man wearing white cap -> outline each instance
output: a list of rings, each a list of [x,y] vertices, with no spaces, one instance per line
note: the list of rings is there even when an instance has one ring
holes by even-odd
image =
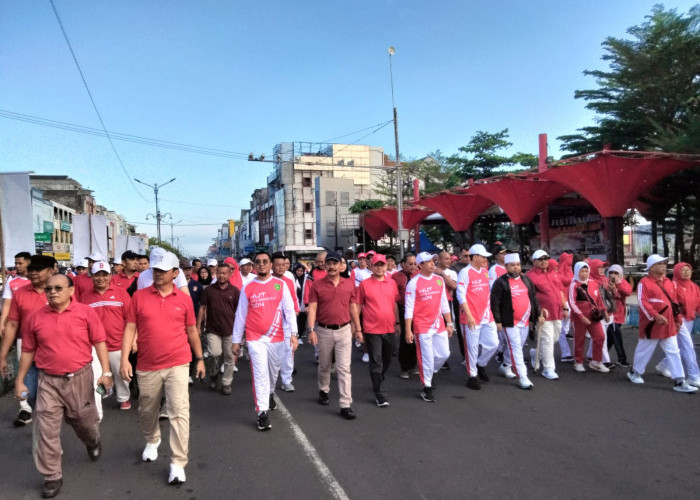
[[[458,276],[457,297],[460,304],[460,324],[465,344],[465,358],[468,375],[467,387],[478,391],[481,387],[479,380],[486,381],[490,380],[484,368],[496,351],[498,344],[497,331],[490,305],[490,294],[487,258],[492,255],[480,244],[475,244],[469,249],[470,263],[460,271]],[[481,345],[481,354],[478,353]]]
[[[658,343],[666,355],[665,364],[675,382],[673,389],[678,392],[690,393],[698,391],[698,388],[690,385],[686,382],[677,340],[681,313],[676,294],[676,288],[671,280],[666,277],[666,271],[668,258],[653,253],[647,260],[647,267],[648,275],[641,280],[638,286],[639,320],[639,340],[636,347],[632,369],[627,375],[631,382],[638,384],[644,384],[642,376],[653,354]]]
[[[563,284],[558,273],[549,268],[549,255],[545,250],[539,249],[532,254],[533,268],[527,272],[527,276],[533,284],[537,295],[538,302],[544,314],[546,321],[542,324],[540,342],[540,358],[542,362],[543,370],[542,374],[546,379],[555,380],[559,378],[555,370],[554,351],[554,344],[559,341],[562,325],[562,319],[568,317],[569,311],[567,300],[563,292]],[[535,349],[531,349],[531,357],[534,361],[536,354]]]
[[[354,271],[355,283],[356,287],[359,287],[360,283],[364,280],[372,276],[372,271],[368,268],[367,259],[368,254],[362,253],[358,253],[358,267]]]
[[[163,256],[168,252],[164,249],[160,247],[152,247],[150,252],[149,259],[150,267],[139,274],[137,286],[138,290],[151,286],[154,282],[153,275],[154,277],[153,270],[154,262],[158,262],[162,260]],[[178,268],[178,272],[174,279],[174,285],[180,290],[189,295],[189,290],[187,281],[182,270]]]
[[[452,336],[454,325],[446,292],[443,278],[433,274],[435,267],[432,254],[422,251],[416,258],[420,273],[411,279],[406,286],[405,299],[405,339],[408,344],[414,343],[414,331],[417,337],[416,347],[419,372],[423,386],[420,396],[425,402],[435,402],[432,380],[434,373],[438,372],[449,357],[449,342],[448,338]]]
[[[127,312],[126,325],[122,342],[121,365],[120,372],[125,381],[130,381],[134,374],[128,359],[138,330],[138,357],[136,371],[139,381],[139,424],[146,443],[141,460],[148,463],[158,458],[158,448],[161,442],[161,434],[158,421],[161,393],[165,392],[168,416],[170,420],[170,445],[172,457],[168,482],[176,485],[186,481],[184,468],[188,461],[190,420],[190,404],[188,388],[189,368],[193,353],[197,362],[196,375],[202,377],[206,374],[192,299],[174,286],[173,279],[179,272],[179,261],[173,253],[165,251],[159,259],[151,259],[154,281],[153,285],[135,292]]]
[[[74,299],[84,303],[82,295],[92,290],[93,286],[91,267],[97,262],[107,261],[100,252],[94,252],[86,258],[87,262],[87,273],[77,275],[74,280]]]
[[[253,262],[247,258],[243,258],[239,263],[242,282],[242,286],[244,286],[248,283],[255,279],[256,275],[252,273],[253,266]]]
[[[494,281],[491,291],[491,307],[498,330],[502,330],[505,334],[507,347],[505,351],[505,362],[512,365],[515,370],[515,374],[522,389],[531,389],[533,385],[527,376],[527,370],[524,362],[522,348],[528,336],[530,324],[530,318],[536,318],[540,324],[544,322],[545,317],[541,316],[534,286],[527,276],[521,274],[521,265],[518,253],[506,254],[504,261],[507,273],[501,276]]]

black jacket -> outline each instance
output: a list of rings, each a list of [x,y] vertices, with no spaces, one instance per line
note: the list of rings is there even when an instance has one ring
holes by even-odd
[[[500,324],[504,327],[514,327],[513,309],[511,292],[508,280],[509,278],[508,274],[504,274],[495,281],[492,288],[490,296],[491,307],[495,322]],[[527,289],[531,305],[530,324],[533,325],[537,320],[540,314],[540,308],[536,296],[535,287],[529,278],[523,272],[520,277]]]

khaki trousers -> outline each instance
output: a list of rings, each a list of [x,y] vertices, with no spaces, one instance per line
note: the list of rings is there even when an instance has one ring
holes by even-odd
[[[155,371],[136,371],[139,387],[139,398],[138,417],[143,436],[147,443],[157,443],[161,437],[158,417],[162,392],[165,388],[166,408],[170,425],[170,445],[172,453],[172,463],[184,468],[188,461],[188,454],[190,407],[188,386],[189,374],[189,363],[182,365]]]
[[[318,385],[320,390],[326,393],[330,392],[331,366],[333,359],[333,353],[335,353],[335,362],[340,396],[339,403],[341,408],[349,408],[352,403],[352,382],[350,369],[352,348],[352,336],[350,324],[336,330],[326,329],[317,324],[315,331],[317,333],[319,362],[318,371]]]

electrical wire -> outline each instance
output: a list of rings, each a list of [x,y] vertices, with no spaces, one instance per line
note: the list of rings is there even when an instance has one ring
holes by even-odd
[[[118,161],[124,173],[127,177],[133,189],[144,201],[149,202],[149,200],[138,190],[118,153],[109,133],[107,130],[101,115],[89,87],[66,32],[59,14],[55,5],[54,0],[50,0],[51,5],[66,42],[74,61],[83,83],[103,130]]]
[[[322,143],[330,143],[338,139],[339,139],[353,135],[371,129],[375,127],[386,125],[392,122],[393,122],[393,118],[392,120],[388,120],[387,122],[383,122],[360,130],[350,133],[336,137],[322,141]]]

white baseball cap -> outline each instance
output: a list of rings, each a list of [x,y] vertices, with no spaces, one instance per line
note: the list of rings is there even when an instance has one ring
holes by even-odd
[[[482,244],[474,244],[469,250],[469,254],[472,255],[479,255],[484,257],[488,257],[492,256],[492,254],[488,252]]]
[[[167,251],[163,253],[161,258],[156,262],[151,261],[151,267],[158,270],[167,271],[179,268],[179,261],[176,255]],[[156,254],[160,255],[160,251]]]
[[[533,253],[532,258],[533,261],[539,259],[543,257],[549,257],[549,254],[544,250],[541,249],[537,250]]]
[[[504,262],[505,264],[514,263],[519,263],[521,262],[520,257],[518,253],[509,253],[504,256]]]
[[[218,261],[215,259],[210,259],[208,260],[207,261],[207,267],[212,266],[218,266]]]
[[[152,247],[149,256],[149,261],[151,266],[153,266],[155,262],[157,262],[161,261],[163,256],[166,252],[166,250],[160,247]]]
[[[94,252],[88,256],[87,259],[94,261],[106,261],[106,260],[102,255],[102,254],[98,252]]]
[[[121,258],[117,257],[115,257],[112,263],[114,265],[118,265],[122,264],[122,262]]]
[[[91,268],[91,274],[95,274],[99,272],[105,272],[109,274],[111,273],[111,268],[108,262],[104,261],[98,261],[93,264]]]
[[[253,263],[250,259],[246,258],[244,258],[240,261],[239,265],[242,266],[248,264],[253,264]]]
[[[663,257],[657,254],[653,254],[648,257],[647,261],[646,270],[648,271],[654,265],[661,262],[667,261],[670,259],[667,257]]]
[[[75,267],[82,267],[87,268],[89,267],[89,263],[87,259],[88,258],[85,258],[75,263]]]
[[[420,264],[427,261],[431,261],[433,258],[433,254],[432,254],[428,252],[420,252],[416,257],[416,264]]]

